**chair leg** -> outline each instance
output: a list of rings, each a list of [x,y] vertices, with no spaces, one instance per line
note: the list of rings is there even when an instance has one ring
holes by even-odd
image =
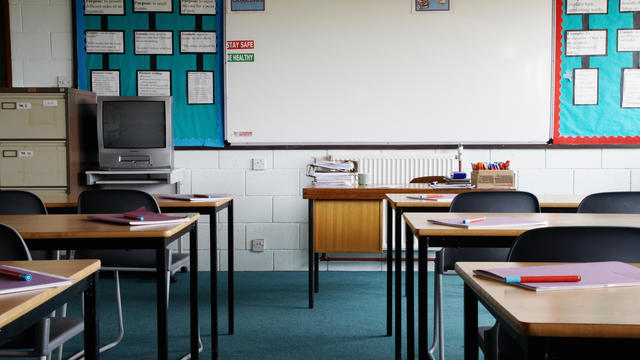
[[[433,359],[436,348],[438,348],[439,356],[440,360],[444,360],[444,336],[443,305],[442,307],[443,300],[442,281],[443,275],[435,273],[434,283],[434,324],[432,345],[428,351]]]
[[[121,297],[119,277],[119,272],[115,270],[114,275],[116,290],[116,295],[118,318],[118,323],[119,333],[117,338],[112,342],[106,345],[102,346],[99,350],[100,353],[104,352],[114,347],[122,341],[124,334],[123,319]],[[68,360],[84,359],[84,350],[81,350],[67,359]],[[84,311],[84,305],[83,308]]]

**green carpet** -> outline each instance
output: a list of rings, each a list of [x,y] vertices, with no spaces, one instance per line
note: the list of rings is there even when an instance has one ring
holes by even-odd
[[[314,310],[307,309],[307,272],[236,272],[236,326],[234,335],[228,335],[227,320],[226,271],[219,274],[219,329],[220,359],[305,359],[394,359],[394,339],[386,336],[385,295],[385,272],[321,272],[320,277],[320,292],[316,294]],[[151,274],[128,274],[121,278],[124,312],[125,338],[118,346],[102,354],[102,359],[156,359],[155,306],[155,285]],[[178,282],[171,284],[169,310],[169,344],[170,358],[178,359],[189,350],[188,273],[177,273]],[[463,359],[462,281],[456,276],[444,276],[445,314],[445,352],[447,359]],[[110,275],[106,274],[100,278],[99,301],[101,343],[105,344],[117,336],[114,282]],[[200,323],[204,346],[201,358],[208,359],[211,355],[210,327],[208,285],[210,273],[200,272],[199,279]],[[65,358],[81,348],[82,340],[80,336],[65,345]],[[482,308],[479,323],[492,324],[492,318]],[[70,312],[79,314],[79,303],[70,304]],[[428,313],[432,321],[431,305]],[[403,347],[403,359],[407,355]]]

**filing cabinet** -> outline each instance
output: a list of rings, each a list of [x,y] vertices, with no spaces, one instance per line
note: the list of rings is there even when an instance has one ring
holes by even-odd
[[[38,192],[78,193],[85,187],[84,171],[96,164],[96,118],[95,111],[96,97],[95,93],[74,89],[42,88],[0,88],[0,189],[23,189]]]

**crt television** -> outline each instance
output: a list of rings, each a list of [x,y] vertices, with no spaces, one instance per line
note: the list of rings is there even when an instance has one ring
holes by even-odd
[[[102,96],[97,98],[97,111],[98,155],[100,168],[108,170],[115,169],[173,169],[172,105],[172,97],[168,96]]]

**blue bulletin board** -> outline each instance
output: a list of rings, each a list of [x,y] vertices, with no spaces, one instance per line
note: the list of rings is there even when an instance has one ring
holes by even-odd
[[[554,139],[553,144],[640,144],[640,80],[640,46],[640,2],[632,0],[598,0],[590,1],[566,0],[557,0],[556,19]]]
[[[173,124],[174,146],[224,147],[222,81],[222,2],[213,0],[163,0],[145,1],[123,0],[74,0],[76,71],[77,88],[94,91],[99,94],[128,96],[161,94],[173,96]]]

